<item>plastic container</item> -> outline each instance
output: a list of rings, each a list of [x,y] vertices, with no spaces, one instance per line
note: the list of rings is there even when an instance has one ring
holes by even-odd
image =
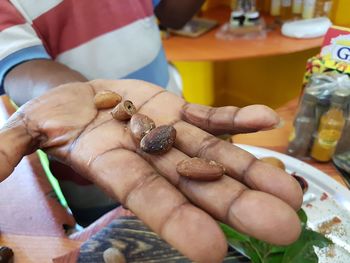
[[[342,135],[338,143],[334,154],[332,159],[337,168],[346,173],[350,176],[350,103],[349,101],[346,107],[346,120]]]
[[[336,90],[332,97],[330,109],[321,117],[320,123],[317,136],[314,141],[311,151],[311,157],[317,161],[324,162],[330,161],[334,153],[338,142],[342,134],[343,128],[345,124],[345,115],[344,108],[347,104],[350,98],[350,91],[347,89],[340,89]]]
[[[316,121],[316,112],[317,98],[315,92],[306,91],[302,99],[301,103],[299,107],[299,111],[294,121],[293,126],[293,130],[289,138],[289,143],[287,153],[292,156],[299,158],[304,158],[308,156],[310,146],[312,142],[312,137],[317,124]]]

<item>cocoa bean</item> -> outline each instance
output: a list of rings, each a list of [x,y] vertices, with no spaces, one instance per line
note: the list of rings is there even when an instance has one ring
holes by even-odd
[[[154,121],[147,116],[139,113],[137,113],[133,115],[130,121],[130,129],[132,134],[135,139],[140,140],[156,126]]]
[[[176,131],[174,127],[169,125],[162,125],[152,130],[146,135],[143,137],[140,143],[140,147],[144,152],[152,154],[163,154],[169,151],[173,145],[175,141],[176,137]]]
[[[9,263],[13,262],[14,253],[13,253],[12,249],[11,249],[8,247],[3,246],[1,247],[0,245],[0,263]]]
[[[115,107],[111,113],[114,119],[121,121],[129,120],[132,116],[132,115],[136,113],[136,109],[132,102],[128,100],[127,100],[120,103]]]
[[[118,248],[113,247],[106,249],[103,253],[103,258],[105,263],[126,263],[126,260],[124,256]]]
[[[105,90],[97,93],[94,98],[94,103],[97,109],[105,109],[112,108],[119,104],[121,102],[122,98],[120,95],[112,91],[106,90]]]
[[[216,180],[222,177],[225,172],[224,167],[220,164],[212,160],[202,159],[203,158],[193,157],[195,158],[186,159],[178,163],[176,168],[178,173],[182,176],[195,180],[209,181]]]

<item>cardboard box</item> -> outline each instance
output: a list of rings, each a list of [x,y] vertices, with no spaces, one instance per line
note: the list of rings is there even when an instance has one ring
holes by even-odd
[[[320,54],[308,60],[303,82],[304,88],[308,83],[311,76],[316,73],[321,73],[333,71],[340,73],[350,74],[350,29],[341,27],[333,26],[328,31],[324,39]]]

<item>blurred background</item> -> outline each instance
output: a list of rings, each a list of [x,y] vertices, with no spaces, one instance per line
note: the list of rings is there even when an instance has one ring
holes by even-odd
[[[322,37],[307,39],[289,38],[281,34],[281,26],[286,22],[317,17],[328,17],[334,25],[350,27],[350,2],[346,0],[265,0],[248,1],[250,13],[257,11],[259,16],[264,22],[264,36],[246,38],[238,37],[230,40],[217,38],[223,24],[232,22],[233,13],[245,8],[246,1],[236,0],[207,0],[197,18],[206,19],[217,23],[214,28],[198,36],[185,36],[178,32],[163,31],[163,41],[168,59],[176,68],[179,74],[177,81],[183,90],[185,98],[191,102],[209,105],[233,105],[242,106],[259,103],[275,108],[300,95],[307,59],[317,54],[323,41]],[[192,31],[198,30],[191,27]]]

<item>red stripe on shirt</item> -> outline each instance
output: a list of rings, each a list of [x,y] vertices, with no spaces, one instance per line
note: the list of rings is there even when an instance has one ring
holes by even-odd
[[[5,0],[0,0],[0,31],[2,31],[5,29],[16,25],[23,24],[26,22],[25,20],[12,4]]]
[[[110,32],[127,25],[135,21],[152,15],[153,11],[152,0],[134,0],[130,1],[126,0],[91,0],[87,1],[65,0],[55,7],[37,18],[33,22],[33,26],[43,41],[50,55],[54,58],[59,54],[78,46],[100,35]]]

